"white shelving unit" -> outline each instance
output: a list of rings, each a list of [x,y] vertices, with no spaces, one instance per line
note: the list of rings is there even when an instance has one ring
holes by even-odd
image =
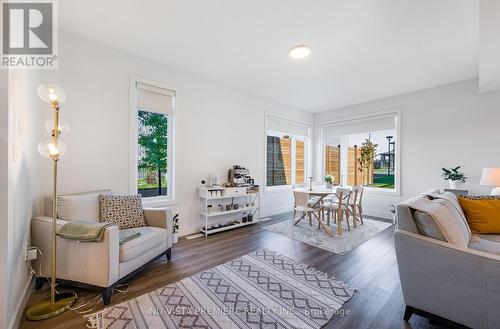
[[[236,228],[259,223],[261,218],[260,211],[260,192],[251,192],[247,193],[247,187],[232,188],[212,187],[199,188],[198,193],[200,200],[200,215],[202,219],[200,227],[200,231],[207,236],[211,234]],[[242,216],[244,212],[253,216],[252,221],[242,222]],[[210,222],[214,222],[216,218],[221,218],[224,216],[228,217],[227,221],[219,223],[215,226]],[[225,210],[228,204],[238,204],[238,209]],[[222,210],[217,206],[222,205]],[[209,208],[214,208],[214,210],[209,211]]]

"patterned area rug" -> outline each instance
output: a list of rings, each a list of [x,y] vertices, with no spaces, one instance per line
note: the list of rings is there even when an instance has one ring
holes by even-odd
[[[90,327],[95,328],[208,328],[299,328],[304,329],[321,327],[337,314],[344,303],[354,295],[355,290],[315,269],[269,250],[261,249],[149,293],[88,316]]]
[[[347,226],[343,225],[343,234],[340,239],[337,235],[337,225],[332,223],[330,228],[333,232],[333,236],[328,236],[322,229],[318,229],[317,225],[309,226],[308,220],[303,220],[292,229],[292,215],[289,220],[283,221],[276,224],[265,226],[264,229],[280,234],[316,247],[341,255],[345,254],[362,244],[393,225],[392,223],[382,221],[363,217],[364,225],[358,224],[356,228],[351,227],[351,231],[347,231]]]

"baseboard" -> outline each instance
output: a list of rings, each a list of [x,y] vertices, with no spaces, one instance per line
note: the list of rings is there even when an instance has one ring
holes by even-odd
[[[293,205],[291,206],[286,206],[270,209],[266,211],[262,211],[261,217],[263,218],[266,217],[271,217],[276,215],[280,215],[288,212],[293,211]]]
[[[10,329],[16,329],[19,327],[21,319],[24,314],[24,311],[27,305],[32,292],[34,289],[34,276],[35,275],[31,274],[24,291],[23,298],[19,301],[15,315],[12,319],[8,327]]]
[[[393,214],[389,212],[382,211],[373,209],[363,209],[363,214],[364,214],[375,217],[386,219],[392,221],[393,219]]]
[[[392,214],[388,214],[384,212],[380,211],[373,210],[371,211],[364,211],[364,216],[371,217],[375,217],[375,219],[383,220],[384,222],[388,222],[393,223],[393,218]],[[293,215],[293,211],[288,210],[277,214],[274,214],[266,218],[266,220],[278,219],[291,218]]]

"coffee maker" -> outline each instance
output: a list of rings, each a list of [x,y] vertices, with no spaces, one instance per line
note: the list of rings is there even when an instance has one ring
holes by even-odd
[[[229,170],[229,178],[228,180],[230,184],[236,186],[241,187],[248,186],[252,186],[254,185],[254,181],[249,174],[249,170],[239,165],[233,165],[233,168]]]

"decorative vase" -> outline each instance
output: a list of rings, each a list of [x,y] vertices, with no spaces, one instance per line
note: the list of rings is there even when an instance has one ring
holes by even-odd
[[[463,182],[460,180],[449,180],[449,183],[450,189],[462,189],[463,185]]]
[[[332,189],[333,188],[333,184],[332,183],[328,183],[327,181],[326,186],[327,189]]]
[[[172,243],[177,243],[178,241],[178,232],[174,233],[172,235]]]

